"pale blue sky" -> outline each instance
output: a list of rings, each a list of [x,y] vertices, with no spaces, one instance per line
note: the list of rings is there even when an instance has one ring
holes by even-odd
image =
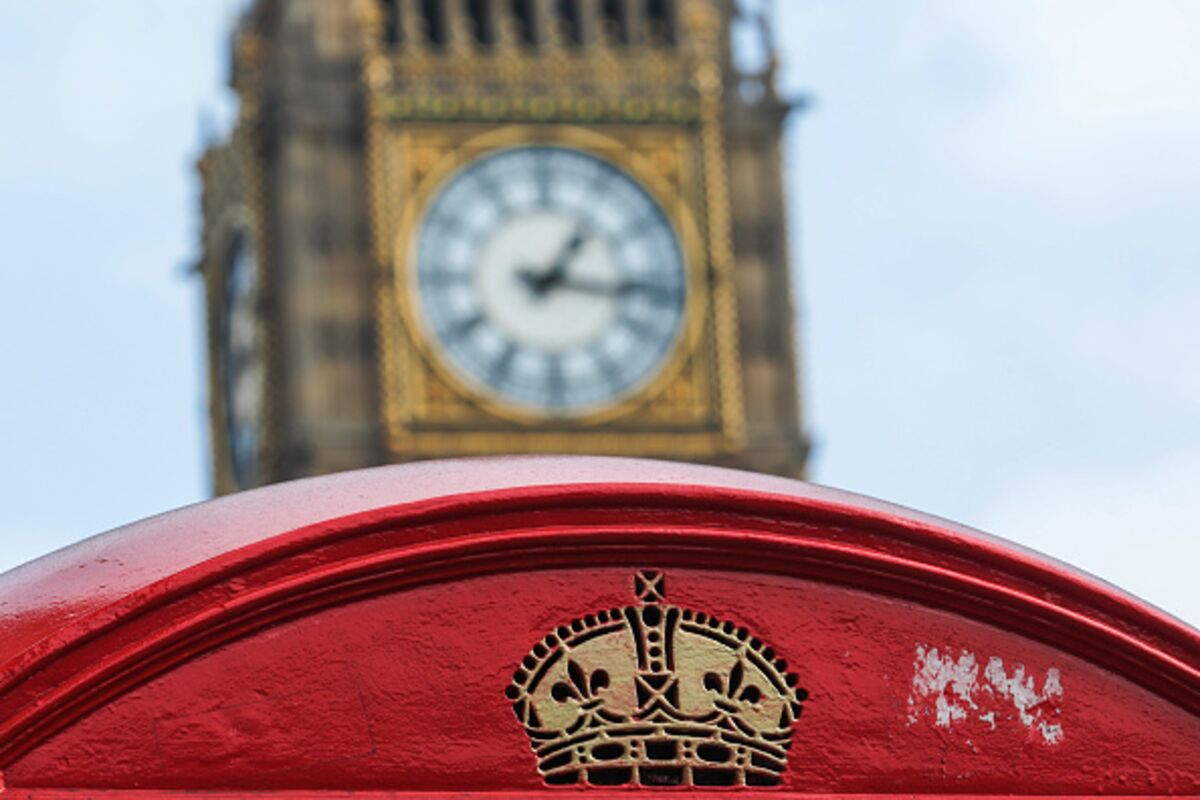
[[[785,89],[815,99],[788,133],[794,252],[803,290],[801,321],[816,480],[932,512],[1011,538],[1090,570],[1192,622],[1200,624],[1200,593],[1193,588],[1200,512],[1200,223],[1200,49],[1200,2],[1186,0],[780,0],[776,5]],[[0,499],[0,570],[114,525],[204,498],[207,491],[199,284],[184,273],[196,253],[198,120],[206,108],[220,126],[230,117],[225,40],[239,0],[80,0],[12,5],[0,30],[0,298],[0,358],[6,381],[0,396],[0,436],[6,455]]]

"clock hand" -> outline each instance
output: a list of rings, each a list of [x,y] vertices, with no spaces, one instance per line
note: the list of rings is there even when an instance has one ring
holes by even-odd
[[[560,288],[588,294],[604,296],[616,296],[636,292],[643,292],[667,300],[673,299],[677,294],[672,288],[644,281],[627,280],[616,283],[600,282],[577,277],[573,278],[568,276],[559,284]]]
[[[565,277],[572,258],[589,238],[586,234],[583,222],[577,225],[568,241],[559,250],[548,269],[539,272],[528,268],[523,268],[517,271],[518,276],[535,295],[542,296],[555,286],[562,283]]]
[[[566,277],[560,284],[560,288],[587,294],[605,296],[614,296],[622,293],[625,288],[624,284],[594,281],[583,278],[574,278]]]

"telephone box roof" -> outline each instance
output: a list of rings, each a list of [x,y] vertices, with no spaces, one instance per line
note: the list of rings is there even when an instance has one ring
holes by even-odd
[[[709,467],[627,459],[530,457],[420,463],[298,481],[203,503],[104,533],[0,576],[0,778],[23,791],[176,791],[472,791],[535,795],[558,786],[778,787],[791,792],[1166,794],[1200,791],[1200,634],[1152,607],[1059,563],[961,526],[886,503],[800,482]]]

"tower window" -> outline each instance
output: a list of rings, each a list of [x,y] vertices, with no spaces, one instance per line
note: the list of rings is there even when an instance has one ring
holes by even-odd
[[[400,21],[400,11],[398,7],[401,0],[381,0],[382,16],[383,20],[382,33],[384,44],[394,47],[403,43],[403,32]]]
[[[531,46],[536,44],[537,34],[533,0],[512,0],[512,13],[515,18],[519,39],[523,43]]]
[[[674,8],[671,0],[647,0],[646,5],[647,34],[651,44],[661,46],[673,45],[675,41]]]
[[[492,15],[492,3],[487,0],[467,0],[467,12],[470,19],[475,41],[483,45],[492,45],[495,41],[495,30]]]
[[[582,46],[584,42],[584,36],[582,14],[580,0],[558,0],[558,18],[563,30],[563,38],[567,43],[577,46]]]
[[[444,46],[447,41],[447,21],[445,17],[445,4],[439,0],[421,0],[421,9],[427,41],[436,46]]]
[[[612,44],[627,44],[629,39],[628,23],[625,13],[625,3],[620,0],[603,0],[601,8],[601,20],[605,38]]]

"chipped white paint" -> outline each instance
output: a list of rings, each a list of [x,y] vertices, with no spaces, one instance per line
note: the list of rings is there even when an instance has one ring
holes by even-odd
[[[1057,719],[1063,696],[1061,677],[1058,668],[1048,668],[1039,691],[1033,675],[1027,675],[1023,664],[1015,664],[1009,673],[1000,657],[991,656],[982,670],[975,654],[964,649],[956,656],[917,644],[911,688],[908,700],[908,721],[911,726],[924,718],[931,719],[934,725],[948,729],[975,719],[988,727],[982,729],[990,732],[1010,722],[1018,723],[1040,736],[1047,745],[1057,745],[1063,740],[1063,726]]]
[[[1024,665],[1015,664],[1011,677],[1006,673],[1002,659],[992,656],[983,675],[1002,698],[1009,700],[1017,711],[1020,721],[1028,728],[1036,725],[1048,744],[1058,744],[1063,736],[1061,724],[1048,722],[1043,716],[1043,711],[1052,707],[1056,712],[1063,696],[1059,669],[1049,667],[1044,678],[1041,693],[1036,690],[1033,676],[1026,676]]]
[[[908,700],[910,724],[917,721],[918,698],[931,698],[936,715],[935,724],[941,727],[950,727],[951,722],[966,719],[969,710],[977,706],[971,697],[978,685],[979,668],[974,655],[964,650],[956,660],[949,656],[941,657],[936,647],[928,651],[918,644],[911,691]]]

